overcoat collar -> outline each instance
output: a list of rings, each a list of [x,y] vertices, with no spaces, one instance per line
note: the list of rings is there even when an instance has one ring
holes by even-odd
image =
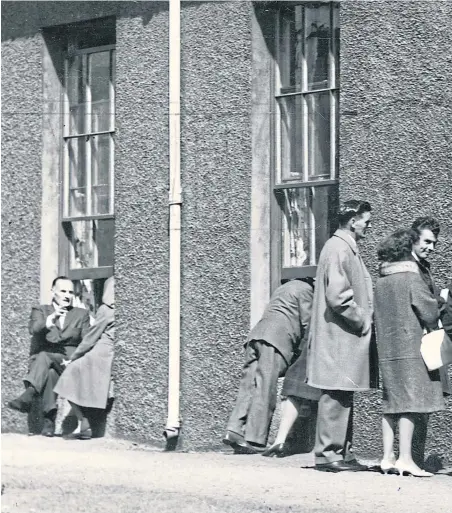
[[[412,261],[402,261],[398,262],[383,262],[380,267],[380,276],[387,276],[399,273],[411,272],[414,273],[419,274],[419,271],[417,263]]]
[[[333,236],[339,237],[341,239],[347,243],[354,253],[354,254],[358,253],[358,248],[356,242],[346,231],[341,229],[337,229],[334,234]]]

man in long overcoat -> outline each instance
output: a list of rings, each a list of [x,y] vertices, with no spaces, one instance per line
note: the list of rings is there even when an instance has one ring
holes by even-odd
[[[320,254],[317,271],[310,333],[308,344],[307,384],[323,391],[319,402],[315,449],[316,469],[330,472],[366,470],[357,462],[352,453],[353,397],[354,392],[370,390],[370,347],[373,307],[372,302],[373,293],[371,279],[358,250],[357,241],[365,237],[371,218],[371,205],[367,202],[352,200],[344,203],[339,209],[338,218],[340,227],[326,243]]]

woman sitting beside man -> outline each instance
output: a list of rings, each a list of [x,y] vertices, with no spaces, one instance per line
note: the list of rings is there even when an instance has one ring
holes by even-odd
[[[114,308],[114,278],[112,277],[105,281],[102,304],[97,312],[94,323],[68,361],[66,361],[67,367],[61,376],[54,390],[58,395],[68,400],[79,422],[79,426],[73,436],[80,439],[90,439],[92,435],[92,430],[88,420],[83,412],[83,408],[107,409],[111,379],[111,374],[114,352],[115,319]]]

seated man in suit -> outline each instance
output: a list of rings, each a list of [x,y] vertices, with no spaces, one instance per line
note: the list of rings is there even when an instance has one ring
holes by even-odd
[[[32,308],[29,324],[29,331],[32,336],[30,351],[29,371],[24,380],[26,390],[17,398],[9,402],[8,406],[15,410],[26,413],[30,411],[33,399],[37,394],[41,395],[44,415],[44,425],[42,433],[45,436],[54,436],[57,404],[56,406],[56,395],[53,391],[59,376],[63,372],[62,360],[69,359],[71,355],[89,329],[90,324],[88,310],[72,307],[74,288],[72,281],[66,277],[60,276],[53,281],[52,286],[53,299],[51,305],[42,305]]]

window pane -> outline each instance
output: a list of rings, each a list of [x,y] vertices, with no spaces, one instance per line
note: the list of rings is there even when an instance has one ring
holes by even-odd
[[[281,93],[285,93],[301,91],[302,87],[302,59],[303,29],[302,6],[295,6],[286,8],[281,10],[279,33],[279,56],[278,56],[280,71]]]
[[[303,112],[303,98],[300,94],[295,96],[291,96],[279,98],[278,101],[280,112],[280,151],[281,153],[280,158],[282,179],[299,178],[303,175],[303,170],[302,120]]]
[[[86,174],[86,143],[84,138],[73,138],[66,142],[68,151],[69,167],[69,184],[70,196],[69,215],[72,216],[86,215],[86,195],[87,191]]]
[[[110,147],[113,143],[111,134],[95,136],[90,138],[91,142],[91,161],[92,183],[92,214],[105,214],[110,213],[110,191],[111,171],[112,167]]]
[[[69,231],[69,239],[71,243],[70,268],[72,269],[89,268],[113,265],[114,231],[114,219],[96,220],[78,221],[72,222]]]
[[[338,203],[338,186],[322,186],[313,188],[307,187],[278,190],[277,195],[278,201],[283,213],[282,232],[282,257],[283,267],[301,267],[305,265],[316,265],[322,248],[326,241],[332,234],[335,228],[334,221]]]
[[[110,59],[111,53],[109,51],[90,54],[90,80],[92,107],[92,125],[91,130],[94,132],[110,130],[112,127],[112,114],[110,104],[110,80],[111,72]]]
[[[340,84],[340,72],[339,74],[340,66],[340,13],[339,9],[340,9],[339,3],[335,3],[333,6],[333,24],[334,30],[333,34],[334,40],[334,48],[335,70],[335,82],[334,86],[338,88]]]
[[[67,91],[69,106],[69,135],[84,133],[85,98],[85,86],[83,78],[82,65],[82,56],[75,56],[68,59]]]
[[[309,251],[309,188],[292,188],[278,191],[278,199],[283,212],[282,235],[282,243],[283,248],[282,261],[284,267],[299,267],[310,264]]]
[[[306,95],[308,114],[308,169],[309,179],[329,179],[330,173],[330,92],[323,92]]]
[[[337,228],[336,223],[336,218],[339,202],[338,186],[324,186],[320,187],[316,187],[312,189],[312,202],[313,218],[315,221],[315,263],[317,264],[321,251],[325,243],[332,235]]]
[[[322,5],[324,6],[305,7],[305,51],[307,68],[308,86],[309,90],[328,88],[328,68],[331,32],[330,21],[330,5]]]

